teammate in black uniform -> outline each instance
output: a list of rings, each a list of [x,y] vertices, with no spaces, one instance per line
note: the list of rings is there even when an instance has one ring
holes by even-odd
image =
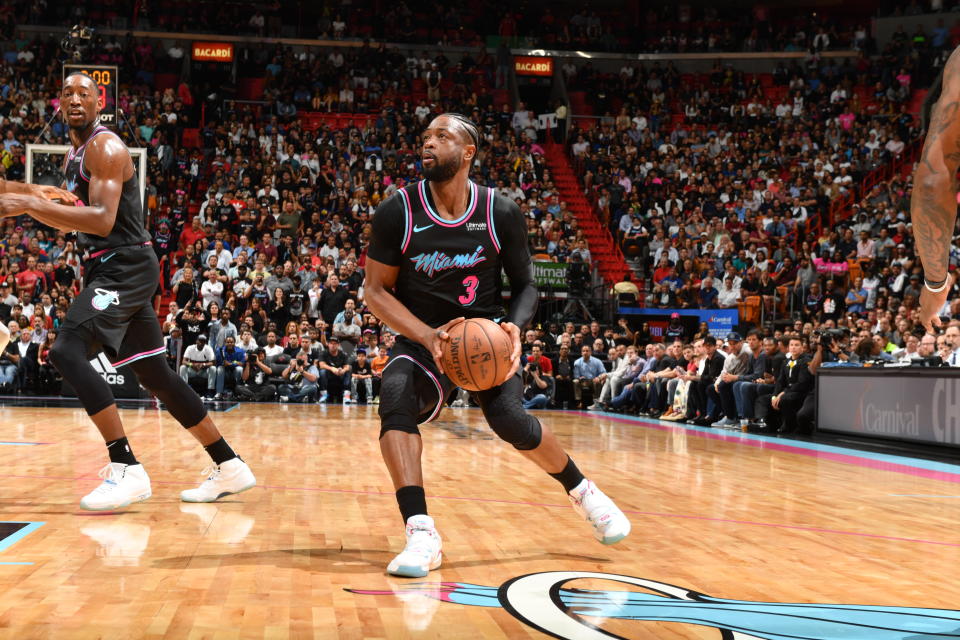
[[[181,499],[190,502],[208,502],[255,486],[254,474],[223,439],[196,393],[169,368],[165,361],[162,334],[150,301],[159,279],[158,262],[145,227],[137,178],[129,151],[119,137],[99,124],[98,88],[88,76],[76,72],[64,80],[60,109],[68,124],[72,146],[65,163],[66,187],[70,193],[38,193],[73,204],[60,204],[36,196],[36,188],[7,182],[0,197],[0,218],[28,214],[39,221],[67,232],[78,231],[80,246],[87,251],[84,267],[86,286],[69,309],[66,320],[50,353],[50,360],[77,392],[79,399],[105,439],[111,462],[99,473],[105,482],[81,500],[82,509],[111,511],[151,497],[150,478],[135,457],[127,441],[110,388],[87,360],[101,348],[116,366],[128,363],[141,383],[163,401],[170,413],[204,446],[216,465],[213,472],[198,488],[182,492]]]
[[[596,539],[611,545],[628,535],[631,525],[615,504],[582,475],[550,430],[521,408],[522,384],[519,374],[520,328],[532,319],[538,300],[523,219],[516,204],[467,179],[478,148],[479,134],[475,124],[456,113],[436,117],[423,134],[423,170],[426,180],[404,187],[377,208],[366,266],[365,298],[372,313],[401,334],[383,372],[379,412],[381,419],[380,445],[406,526],[407,546],[388,566],[389,574],[420,578],[441,564],[441,540],[427,512],[420,459],[422,447],[418,424],[434,419],[453,386],[440,364],[441,343],[449,339],[446,329],[464,317],[482,317],[495,320],[510,334],[514,345],[512,373],[501,386],[475,394],[493,431],[562,483],[577,511],[593,526]],[[501,300],[501,269],[507,273],[512,293],[510,312],[504,316]]]

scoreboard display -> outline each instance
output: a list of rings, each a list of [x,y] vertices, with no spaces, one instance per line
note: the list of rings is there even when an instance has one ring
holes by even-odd
[[[113,126],[117,125],[118,81],[118,67],[110,65],[96,65],[64,64],[63,69],[63,80],[72,73],[79,72],[91,77],[98,87],[101,112],[100,118],[102,125]]]

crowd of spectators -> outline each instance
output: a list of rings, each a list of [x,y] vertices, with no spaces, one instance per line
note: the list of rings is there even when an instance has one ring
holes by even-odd
[[[598,76],[586,65],[572,72],[572,86],[597,94],[597,83],[618,82],[617,94],[624,97],[617,116],[603,117],[594,127],[573,130],[571,150],[586,187],[634,269],[638,293],[647,306],[666,308],[739,308],[748,298],[760,299],[764,312],[794,313],[798,319],[837,320],[848,305],[860,315],[885,306],[895,299],[915,307],[917,295],[909,277],[919,275],[908,217],[911,179],[898,175],[862,194],[860,186],[865,177],[916,146],[921,130],[906,106],[916,64],[908,57],[889,67],[864,56],[857,61],[824,59],[808,66],[779,67],[767,85],[721,66],[694,83],[684,82],[672,65],[635,66],[614,78]],[[827,214],[835,198],[854,197],[853,216],[830,228]],[[869,296],[862,301],[855,293],[864,281]],[[686,105],[681,115],[670,105]]]

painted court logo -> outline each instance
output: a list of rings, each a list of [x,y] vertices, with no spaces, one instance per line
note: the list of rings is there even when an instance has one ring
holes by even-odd
[[[529,574],[510,579],[499,587],[450,582],[412,583],[400,590],[382,591],[346,589],[352,593],[368,595],[394,595],[404,599],[416,594],[442,602],[481,607],[501,607],[523,623],[555,638],[583,640],[603,640],[623,637],[601,629],[582,617],[691,624],[716,629],[720,640],[783,640],[787,638],[802,638],[806,640],[831,640],[841,638],[865,640],[932,640],[936,638],[956,637],[960,628],[960,611],[940,609],[859,605],[758,602],[717,598],[681,587],[631,576],[593,572],[558,571]],[[607,580],[631,586],[632,590],[590,590],[565,587],[566,583],[579,579]],[[636,637],[644,637],[642,627],[638,627]]]
[[[106,310],[110,305],[119,305],[119,294],[115,291],[111,291],[99,288],[96,288],[94,297],[92,299],[92,305],[96,310],[101,311]]]

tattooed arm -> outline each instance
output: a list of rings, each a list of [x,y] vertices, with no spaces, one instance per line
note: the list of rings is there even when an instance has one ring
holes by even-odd
[[[924,271],[925,281],[935,286],[951,277],[948,270],[950,248],[957,210],[957,189],[956,176],[960,161],[960,48],[951,55],[944,68],[941,94],[933,109],[920,161],[914,176],[911,215],[916,246]],[[935,294],[925,285],[921,295],[920,321],[929,332],[942,325],[937,314],[946,301],[952,280],[942,290]]]

